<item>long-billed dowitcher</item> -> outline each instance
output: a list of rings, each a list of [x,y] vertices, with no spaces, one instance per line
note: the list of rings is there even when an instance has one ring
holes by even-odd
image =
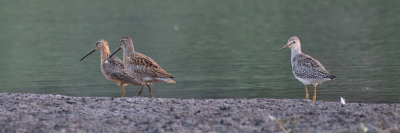
[[[150,97],[152,97],[152,91],[150,86],[154,82],[176,83],[173,79],[174,77],[163,69],[151,58],[145,55],[135,51],[134,48],[132,40],[130,37],[124,37],[120,40],[120,44],[119,47],[109,56],[111,57],[112,56],[120,50],[123,49],[123,60],[125,67],[125,71],[131,76],[138,79],[140,82],[142,87],[138,94],[139,97],[142,92],[143,88],[146,85],[148,88],[150,93]]]
[[[109,80],[117,83],[117,84],[120,88],[122,92],[121,95],[123,98],[125,95],[124,86],[128,85],[128,83],[134,85],[142,85],[134,78],[128,75],[124,70],[124,65],[122,60],[115,56],[113,56],[109,58],[110,54],[109,47],[107,41],[103,40],[100,40],[96,42],[96,45],[94,49],[88,53],[83,57],[79,60],[81,61],[88,56],[94,52],[100,49],[101,53],[100,58],[101,63],[100,64],[101,70],[103,75]]]
[[[313,101],[316,101],[316,89],[317,85],[329,80],[335,79],[336,77],[328,72],[321,63],[317,60],[306,54],[302,53],[301,48],[301,46],[299,38],[295,36],[291,36],[288,40],[287,44],[278,50],[280,50],[286,48],[291,48],[291,57],[292,71],[294,75],[298,80],[304,84],[306,93],[306,97],[304,98],[308,99],[309,98],[307,85],[313,85],[314,87],[314,92]]]

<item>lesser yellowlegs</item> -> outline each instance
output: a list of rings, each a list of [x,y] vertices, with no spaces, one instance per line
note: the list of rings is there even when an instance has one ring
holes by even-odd
[[[306,99],[308,99],[309,98],[307,85],[313,85],[314,87],[314,92],[313,101],[316,101],[316,89],[317,85],[329,80],[335,79],[335,76],[329,73],[319,61],[306,54],[302,53],[301,48],[301,46],[299,38],[295,36],[291,36],[293,37],[290,37],[286,45],[279,49],[280,50],[286,48],[291,48],[291,57],[292,71],[294,75],[298,80],[304,84],[306,93]]]
[[[115,56],[113,56],[109,58],[110,54],[109,47],[107,41],[103,40],[99,40],[96,44],[95,48],[79,60],[81,61],[88,56],[94,52],[100,49],[101,53],[100,58],[101,62],[100,65],[102,73],[108,80],[112,81],[117,83],[117,84],[120,88],[122,92],[121,95],[123,98],[125,95],[124,86],[128,85],[128,83],[134,85],[141,85],[139,82],[127,74],[124,70],[124,65],[122,60]]]
[[[150,97],[152,97],[152,91],[150,86],[154,82],[176,83],[173,79],[174,77],[163,69],[151,58],[145,55],[135,51],[134,48],[131,38],[127,37],[123,37],[120,41],[120,45],[119,46],[110,56],[110,57],[116,53],[121,49],[123,49],[123,60],[125,67],[125,71],[131,76],[139,80],[142,86],[142,89],[139,91],[138,96],[142,93],[143,87],[143,86],[147,86],[150,92]]]

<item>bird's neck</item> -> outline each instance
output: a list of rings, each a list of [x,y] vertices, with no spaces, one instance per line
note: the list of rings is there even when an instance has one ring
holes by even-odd
[[[293,47],[295,48],[291,48],[291,60],[293,60],[295,56],[302,53],[302,52],[300,47]]]
[[[131,56],[133,56],[135,52],[134,48],[132,47],[134,46],[129,46],[128,44],[128,47],[124,48],[123,49],[123,60],[126,61],[130,60]]]
[[[103,46],[103,48],[102,46],[100,50],[101,54],[101,60],[105,60],[109,58],[110,53],[109,48],[108,46]]]

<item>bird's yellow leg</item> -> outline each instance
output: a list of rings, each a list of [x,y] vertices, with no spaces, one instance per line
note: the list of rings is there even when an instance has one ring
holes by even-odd
[[[147,84],[148,89],[149,89],[151,99],[153,96],[152,95],[152,91],[150,86],[151,85]]]
[[[316,101],[316,89],[317,85],[315,83],[314,88],[314,92],[313,101]]]
[[[137,96],[138,98],[141,94],[143,89],[143,86],[142,86],[140,91],[138,92]]]
[[[309,97],[307,85],[303,85],[305,86],[306,95],[305,99],[309,99]]]
[[[124,84],[122,83],[121,82],[120,87],[122,92],[121,93],[121,97],[125,97]]]

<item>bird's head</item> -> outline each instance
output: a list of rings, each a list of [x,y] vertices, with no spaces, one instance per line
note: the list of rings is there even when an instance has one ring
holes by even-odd
[[[300,49],[300,41],[298,37],[294,36],[293,36],[289,38],[286,45],[285,45],[278,50],[281,50],[285,48],[298,49]]]
[[[119,47],[110,55],[110,57],[112,56],[120,50],[123,49],[133,49],[133,43],[131,38],[127,36],[123,37],[122,37],[120,41]]]
[[[108,46],[108,42],[102,39],[102,40],[97,41],[95,45],[95,48],[93,49],[97,50],[105,46]]]
[[[119,47],[123,49],[126,48],[127,48],[133,44],[132,39],[130,37],[126,36],[121,38]]]
[[[102,40],[97,41],[95,45],[95,47],[92,51],[88,52],[85,56],[80,59],[80,61],[81,61],[91,54],[95,52],[97,50],[101,49],[103,47],[107,46],[108,49],[108,45],[107,41],[106,41],[102,39]]]

